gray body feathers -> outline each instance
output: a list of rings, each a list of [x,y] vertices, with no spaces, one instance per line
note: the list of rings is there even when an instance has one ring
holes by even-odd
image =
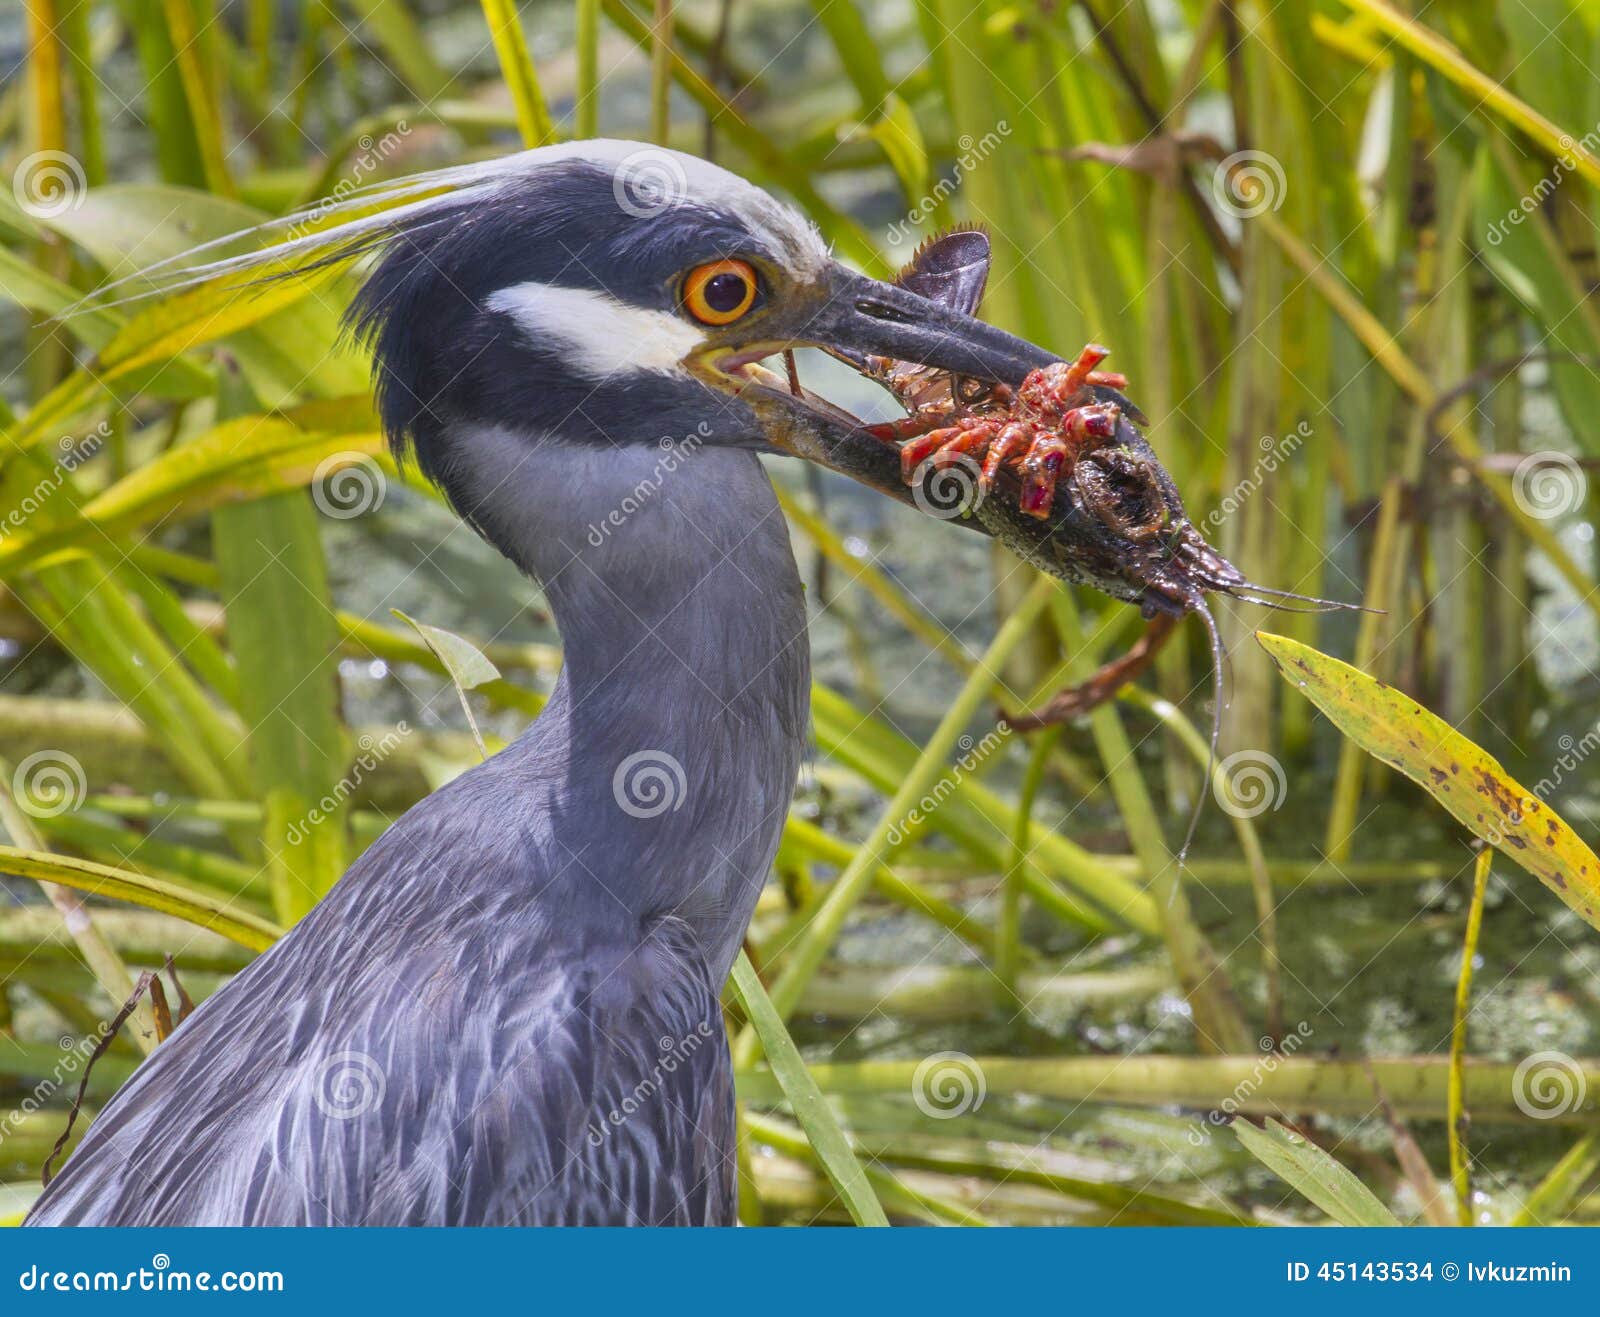
[[[734,1219],[733,1084],[718,996],[776,848],[802,753],[809,684],[802,597],[783,521],[757,459],[747,452],[706,451],[603,546],[579,557],[564,548],[595,513],[585,499],[529,499],[543,461],[523,459],[497,482],[528,541],[512,554],[542,578],[562,629],[568,661],[548,707],[519,741],[414,807],[381,837],[295,930],[197,1010],[109,1103],[30,1215],[28,1224],[731,1224]],[[669,798],[631,796],[622,766],[637,755],[673,764]],[[624,452],[608,462],[624,490],[638,481]]]

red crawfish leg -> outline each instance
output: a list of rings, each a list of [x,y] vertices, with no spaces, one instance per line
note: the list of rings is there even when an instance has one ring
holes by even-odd
[[[919,411],[894,420],[873,424],[865,427],[867,433],[878,439],[898,444],[947,425],[951,418],[948,409],[937,408]]]
[[[1015,731],[1024,732],[1064,722],[1084,714],[1114,698],[1118,691],[1149,667],[1161,647],[1173,634],[1179,619],[1178,614],[1158,614],[1127,653],[1103,665],[1084,682],[1062,689],[1039,713],[1010,716],[1006,720]]]
[[[1062,377],[1058,396],[1064,398],[1076,392],[1085,385],[1100,363],[1110,355],[1110,349],[1093,343],[1086,345]]]
[[[1125,391],[1129,384],[1126,375],[1119,372],[1111,372],[1095,370],[1090,372],[1086,377],[1086,383],[1093,386],[1108,387]]]
[[[915,473],[924,460],[964,433],[966,429],[958,424],[937,429],[908,440],[900,448],[901,467],[903,480],[908,484],[915,483]]]
[[[965,456],[977,459],[982,457],[1000,427],[993,423],[983,423],[964,430],[932,455],[936,470],[953,464]]]
[[[991,488],[1005,460],[1023,451],[1030,445],[1032,437],[1032,427],[1020,422],[1011,422],[1001,428],[989,448],[980,474],[980,488],[987,490]]]
[[[1064,437],[1054,431],[1044,431],[1035,439],[1022,463],[1023,481],[1018,506],[1023,513],[1041,519],[1047,518],[1053,505],[1059,472],[1071,453],[1071,446]]]

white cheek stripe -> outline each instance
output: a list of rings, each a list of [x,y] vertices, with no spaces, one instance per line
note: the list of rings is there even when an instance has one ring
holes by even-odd
[[[527,337],[540,344],[555,343],[573,370],[596,380],[633,371],[674,371],[680,369],[683,358],[703,340],[699,330],[671,313],[632,306],[602,292],[528,282],[499,290],[486,299],[489,309],[509,315]]]

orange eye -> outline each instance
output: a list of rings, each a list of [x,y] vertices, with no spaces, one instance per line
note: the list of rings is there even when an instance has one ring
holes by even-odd
[[[730,324],[748,312],[757,298],[757,277],[753,268],[743,260],[729,259],[704,264],[690,271],[685,278],[682,290],[682,304],[696,320],[709,325],[718,326]]]

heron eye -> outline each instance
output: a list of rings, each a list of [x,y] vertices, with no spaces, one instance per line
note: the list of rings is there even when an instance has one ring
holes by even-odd
[[[757,293],[757,277],[753,268],[744,261],[729,259],[710,263],[694,268],[685,278],[682,291],[682,301],[689,314],[702,323],[718,326],[732,323],[748,312],[755,302]]]

